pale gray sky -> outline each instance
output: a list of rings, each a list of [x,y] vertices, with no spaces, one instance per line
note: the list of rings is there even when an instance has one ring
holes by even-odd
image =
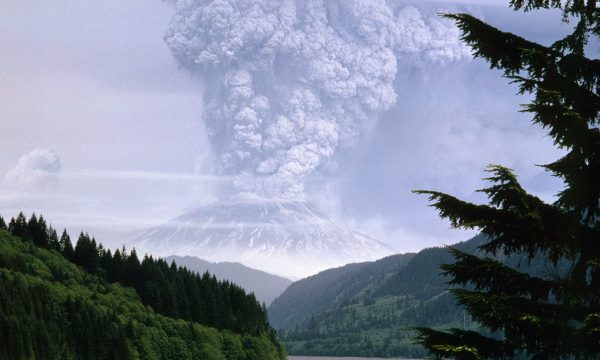
[[[218,175],[206,164],[213,157],[203,118],[204,83],[201,75],[181,69],[163,38],[176,11],[171,3],[157,0],[77,0],[9,0],[0,2],[0,44],[3,56],[0,67],[0,172],[0,214],[8,218],[21,210],[43,212],[51,222],[75,232],[85,229],[109,245],[119,244],[130,231],[161,223],[190,208],[215,199],[218,185],[232,180]],[[527,115],[516,113],[526,99],[515,96],[516,89],[480,61],[463,60],[444,65],[407,66],[400,60],[393,86],[398,98],[390,109],[373,114],[378,120],[354,145],[339,152],[305,180],[306,196],[331,215],[405,252],[465,239],[471,234],[449,230],[447,222],[440,220],[424,199],[409,192],[419,188],[442,190],[470,199],[480,199],[474,191],[483,186],[484,167],[491,162],[514,167],[529,190],[549,200],[561,185],[533,165],[554,160],[558,153],[541,130],[530,125]],[[473,1],[459,3],[446,1],[421,6],[432,11],[454,9],[471,12],[500,27],[546,43],[567,31],[556,12],[513,13],[500,1]],[[29,161],[47,161],[37,153],[18,160],[36,148],[50,149],[60,160],[60,170],[27,169]],[[37,170],[57,179],[59,186],[53,189],[14,185],[15,180],[38,175]],[[391,1],[393,9],[401,9],[412,2]]]

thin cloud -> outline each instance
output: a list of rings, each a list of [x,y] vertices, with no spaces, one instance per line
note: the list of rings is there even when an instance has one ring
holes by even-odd
[[[116,180],[132,180],[155,181],[178,181],[197,182],[201,181],[206,182],[231,182],[236,178],[231,176],[213,175],[205,175],[186,173],[174,173],[150,171],[120,171],[101,169],[86,169],[81,171],[65,173],[61,175],[62,178],[69,179],[93,179]]]
[[[64,199],[65,197],[64,195],[43,193],[17,193],[13,192],[9,193],[0,193],[0,201],[4,202],[25,201],[45,200],[60,199]],[[0,188],[0,192],[4,189]]]

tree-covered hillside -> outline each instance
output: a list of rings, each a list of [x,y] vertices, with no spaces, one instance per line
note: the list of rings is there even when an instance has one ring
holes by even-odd
[[[317,274],[295,282],[286,289],[269,307],[268,311],[270,321],[276,329],[291,329],[312,315],[320,314],[338,306],[344,305],[367,287],[385,280],[386,276],[403,267],[407,264],[414,254],[405,254],[389,256],[374,262],[355,263],[323,271]]]
[[[0,219],[0,340],[0,359],[270,359],[284,359],[285,355],[267,322],[265,313],[252,294],[247,296],[241,288],[227,282],[221,282],[206,274],[201,276],[165,262],[147,257],[140,263],[135,252],[129,254],[119,251],[112,255],[83,233],[73,249],[66,231],[60,239],[43,219],[34,217],[28,221],[21,215],[7,225]]]
[[[184,266],[193,271],[201,273],[208,272],[216,276],[218,279],[230,281],[242,287],[248,292],[254,293],[257,299],[268,306],[276,298],[293,282],[289,279],[262,271],[248,267],[238,262],[211,262],[192,256],[180,256],[172,255],[164,258],[168,263],[174,261],[180,266]]]
[[[326,271],[292,284],[269,308],[269,316],[290,354],[342,356],[372,356],[387,357],[392,356],[421,357],[426,355],[424,348],[414,344],[412,327],[423,326],[438,328],[456,327],[471,330],[478,330],[478,325],[459,307],[448,289],[447,278],[441,275],[439,265],[453,260],[448,248],[427,248],[407,257],[395,267],[389,265],[398,255],[382,259],[372,263],[353,264],[340,268]],[[527,256],[516,255],[499,259],[513,268],[521,268],[528,272],[547,273],[544,259],[527,260]],[[455,246],[466,253],[479,254],[478,247],[485,239],[481,235]],[[306,306],[298,310],[298,302],[312,296],[318,297],[324,287],[331,292],[323,301],[310,301],[311,307]],[[299,300],[302,292],[308,294]],[[332,276],[332,274],[344,274],[344,276]]]

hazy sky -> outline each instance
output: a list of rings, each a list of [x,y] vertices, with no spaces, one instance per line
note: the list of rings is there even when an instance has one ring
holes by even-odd
[[[152,0],[105,1],[43,0],[9,0],[0,2],[0,41],[3,56],[0,66],[0,186],[0,214],[10,218],[20,210],[42,212],[53,223],[74,233],[85,229],[107,245],[119,244],[131,232],[169,220],[184,211],[223,196],[222,189],[245,174],[253,181],[266,168],[279,167],[260,178],[303,187],[297,192],[333,217],[396,247],[401,252],[463,240],[472,234],[449,229],[422,197],[410,193],[414,189],[436,189],[477,201],[482,200],[475,190],[483,186],[484,167],[492,162],[514,168],[527,189],[549,201],[562,186],[536,166],[554,160],[559,154],[542,130],[531,125],[528,116],[517,112],[526,98],[515,96],[516,89],[481,61],[473,60],[460,49],[455,29],[435,14],[445,11],[468,11],[499,27],[546,44],[567,30],[556,12],[514,13],[503,1],[425,2],[387,1],[391,21],[406,21],[399,34],[390,41],[366,34],[364,43],[349,54],[385,49],[398,65],[393,72],[381,71],[369,56],[343,58],[356,66],[347,76],[359,90],[352,96],[341,95],[328,70],[316,75],[293,71],[330,63],[332,53],[313,51],[312,42],[325,41],[347,51],[350,40],[343,36],[315,40],[311,32],[299,33],[294,42],[271,44],[254,53],[255,46],[249,40],[232,56],[219,47],[205,57],[215,71],[186,66],[185,54],[195,51],[194,44],[179,42],[178,31],[190,31],[182,25],[185,15],[170,22],[177,10],[171,2]],[[236,141],[209,140],[206,123],[228,115],[224,110],[217,116],[213,110],[233,106],[231,98],[222,97],[248,76],[271,84],[249,90],[266,95],[233,105],[259,111],[264,97],[271,107],[263,122],[273,124],[272,131],[235,127]],[[334,129],[333,138],[319,139],[314,163],[293,157],[282,137],[287,136],[278,118],[297,116],[298,108],[277,107],[274,103],[311,99],[301,94],[315,94],[320,107],[302,110],[303,119],[329,119],[322,129]],[[282,63],[284,76],[265,75],[261,64],[289,55],[291,47],[303,55]],[[362,21],[360,7],[350,20],[345,13],[330,16],[339,34]],[[310,137],[327,131],[322,130],[295,141],[302,156],[317,141]],[[234,46],[225,33],[204,35],[217,45]],[[252,152],[258,135],[271,152]],[[224,158],[243,151],[250,160],[225,162]],[[266,31],[286,26],[282,18],[273,17]],[[373,16],[372,23],[386,31],[388,25]],[[424,20],[414,32],[415,18]],[[347,137],[343,129],[352,129],[355,133]],[[305,167],[294,167],[300,161]]]

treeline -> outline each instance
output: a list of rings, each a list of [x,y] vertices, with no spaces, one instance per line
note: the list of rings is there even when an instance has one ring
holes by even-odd
[[[292,329],[279,331],[279,337],[291,355],[334,356],[395,357],[400,356],[414,358],[422,358],[427,354],[420,345],[413,344],[414,333],[408,328],[412,326],[424,324],[436,327],[452,325],[476,328],[470,317],[463,317],[463,312],[456,305],[449,293],[444,293],[426,302],[409,296],[389,296],[372,299],[367,296],[358,301],[352,301],[325,313],[307,319]]]
[[[58,251],[68,260],[80,266],[89,273],[97,275],[109,282],[116,282],[135,289],[143,303],[152,307],[156,312],[170,317],[193,321],[209,326],[241,333],[259,334],[266,331],[271,332],[266,316],[266,310],[258,302],[253,294],[246,294],[242,288],[227,281],[220,281],[207,273],[201,275],[177,266],[174,261],[170,265],[162,259],[156,259],[147,255],[140,261],[134,249],[128,253],[124,248],[113,253],[105,249],[86,233],[81,233],[74,247],[66,229],[59,238],[56,230],[45,222],[43,216],[32,215],[29,220],[21,212],[16,218],[12,218],[7,226],[4,220],[0,220],[0,228],[5,227],[11,234],[40,247]]]
[[[279,338],[285,345],[288,352],[294,355],[388,357],[422,358],[428,354],[422,346],[413,342],[415,334],[410,328],[421,327],[440,329],[451,327],[469,331],[475,331],[484,336],[498,336],[480,328],[480,324],[474,320],[470,314],[457,304],[455,299],[448,290],[447,278],[440,273],[439,264],[453,262],[448,248],[431,248],[423,250],[411,257],[404,266],[393,266],[394,262],[400,260],[397,255],[369,263],[354,264],[330,271],[326,271],[294,283],[271,306],[283,325],[279,331]],[[544,257],[528,258],[527,254],[517,253],[497,259],[512,269],[517,269],[528,274],[540,274],[542,278],[558,277],[567,272],[572,263],[563,259],[555,266],[550,266]],[[310,307],[304,307],[304,319],[291,324],[283,315],[287,312],[293,312],[298,306],[295,302],[300,290],[309,292],[327,286],[335,289],[328,297],[333,300],[328,307],[323,307],[321,302],[313,301]],[[458,250],[475,255],[479,254],[478,247],[487,239],[483,236],[476,236],[470,240],[454,245]],[[343,276],[332,276],[336,273]]]
[[[285,353],[265,319],[265,313],[254,297],[231,283],[218,281],[207,274],[201,276],[172,264],[146,257],[140,262],[134,252],[116,251],[113,255],[86,234],[81,234],[74,248],[66,230],[60,238],[42,217],[33,216],[28,220],[21,214],[7,223],[0,217],[0,359],[235,359],[244,360],[285,359]]]
[[[325,308],[321,302],[313,301],[312,306],[304,308],[304,319],[291,324],[283,315],[297,304],[293,303],[298,295],[290,292],[300,290],[290,287],[270,306],[283,321],[275,322],[283,325],[279,331],[279,337],[289,353],[294,355],[392,357],[422,358],[427,354],[423,347],[414,343],[412,327],[423,326],[442,328],[453,326],[468,330],[477,330],[478,326],[457,304],[447,289],[446,279],[440,273],[438,264],[451,261],[452,257],[447,248],[429,248],[412,255],[394,255],[374,262],[350,265],[331,271],[320,273],[308,279],[301,280],[292,285],[307,291],[327,285],[335,290],[329,296],[332,300]],[[483,238],[479,236],[456,246],[465,251],[475,253]]]
[[[471,325],[470,318],[463,318],[463,310],[457,306],[450,293],[446,292],[429,301],[421,301],[408,296],[400,296],[381,298],[376,302],[369,304],[362,302],[340,307],[320,315],[311,317],[290,330],[280,330],[279,334],[282,341],[300,341],[330,337],[334,337],[343,334],[367,334],[373,331],[377,331],[395,333],[396,330],[418,325],[427,326],[437,326],[451,324],[461,324],[465,319],[465,324]],[[370,354],[378,356],[383,354]]]

